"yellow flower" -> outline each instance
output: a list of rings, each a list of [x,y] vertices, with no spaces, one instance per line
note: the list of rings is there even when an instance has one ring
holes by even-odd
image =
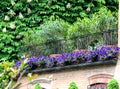
[[[28,77],[32,77],[32,73],[28,73]]]
[[[6,63],[4,63],[4,69],[8,68],[7,67]]]
[[[40,75],[36,74],[33,74],[33,77],[34,79],[38,77]]]
[[[14,68],[10,68],[12,72],[15,72],[15,69]]]

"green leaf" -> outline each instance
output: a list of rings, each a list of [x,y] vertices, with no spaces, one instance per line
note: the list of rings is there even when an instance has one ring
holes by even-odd
[[[22,61],[20,68],[23,69],[25,65],[24,61],[23,63]]]
[[[41,89],[41,87],[39,83],[37,83],[36,85],[35,83],[34,89]]]

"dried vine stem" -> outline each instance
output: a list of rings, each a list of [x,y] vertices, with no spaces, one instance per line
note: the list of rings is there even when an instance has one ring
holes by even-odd
[[[23,73],[20,73],[20,75],[18,79],[16,85],[11,89],[18,89],[16,88],[20,86],[18,85],[21,85],[20,81],[26,70],[26,69],[21,72]]]
[[[10,81],[5,89],[10,89],[13,81],[13,79],[10,80],[12,81]]]
[[[20,80],[21,80],[23,75],[24,75],[26,71],[28,66],[26,65],[22,70],[20,67],[17,69],[21,69],[17,72],[19,73],[16,73],[16,75],[12,77],[11,76],[11,81],[10,81],[5,89],[18,89],[18,88],[21,84]],[[13,80],[17,78],[18,77],[17,81],[15,85],[16,86],[12,86],[12,85],[15,80]],[[27,64],[27,63],[26,62],[26,64]]]

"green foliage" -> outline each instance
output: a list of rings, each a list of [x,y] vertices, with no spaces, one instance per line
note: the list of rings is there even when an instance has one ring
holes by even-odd
[[[102,31],[107,31],[105,30],[113,29],[117,28],[117,23],[118,23],[117,19],[118,19],[116,15],[117,11],[116,13],[112,13],[111,11],[104,7],[103,8],[99,8],[101,9],[97,12],[93,14],[92,14],[90,18],[86,17],[85,17],[82,19],[78,18],[76,22],[72,24],[68,31],[68,36],[69,38],[75,36],[81,35],[94,33]]]
[[[45,21],[48,21],[50,16],[54,16],[56,18],[61,18],[70,23],[72,23],[76,21],[79,16],[79,18],[90,17],[94,12],[98,11],[101,7],[105,6],[111,11],[117,11],[118,9],[118,0],[90,0],[92,1],[86,0],[0,0],[0,41],[0,53],[1,53],[0,57],[0,61],[10,60],[18,60],[18,59],[22,54],[20,47],[22,38],[24,37],[24,33],[31,30],[41,30],[40,25],[41,24]],[[54,38],[54,39],[59,38],[54,36],[49,39],[50,40]],[[86,21],[89,19],[83,19]],[[41,28],[44,29],[45,29],[45,27]],[[42,30],[41,33],[44,33]],[[67,26],[69,25],[65,25],[63,26]],[[66,37],[66,33],[65,31],[65,35]],[[68,24],[67,22],[66,24]]]
[[[78,89],[78,88],[75,82],[71,82],[68,89]]]
[[[25,72],[22,71],[24,70],[29,66],[27,65],[28,59],[25,59],[21,64],[19,68],[13,67],[14,66],[14,62],[7,62],[9,61],[1,62],[0,65],[0,89],[14,89],[11,87],[14,87],[17,83],[18,85],[18,78],[19,80],[23,77],[22,76],[21,74]]]
[[[98,13],[94,14],[93,15],[93,19],[95,15],[96,17],[97,15],[98,21],[97,19],[98,25],[98,30],[102,31],[105,30],[117,28],[118,19],[117,21],[118,17],[117,14],[119,13],[116,12],[112,13],[111,11],[104,7],[105,8],[100,8],[100,11]],[[103,12],[104,12],[104,13],[103,14]]]
[[[59,48],[58,45],[63,45],[63,47],[62,49],[66,50],[66,52],[72,51],[73,48],[74,50],[73,44],[75,44],[75,40],[73,39],[70,40],[65,42],[61,41],[58,42],[58,40],[64,39],[66,40],[70,38],[72,38],[76,36],[79,36],[87,34],[92,34],[98,32],[106,31],[110,29],[114,29],[117,28],[117,23],[118,23],[116,14],[115,12],[113,13],[109,10],[107,8],[103,7],[104,8],[99,8],[101,9],[97,12],[92,14],[90,18],[86,17],[82,18],[84,19],[78,18],[76,22],[72,24],[70,24],[59,18],[55,20],[55,17],[53,16],[49,19],[51,20],[46,21],[42,24],[41,24],[39,28],[41,30],[33,30],[25,33],[25,38],[23,40],[24,45],[24,49],[26,49],[28,51],[29,48],[32,53],[29,54],[39,53],[38,54],[37,56],[41,54],[48,55],[52,53],[52,55],[57,47],[57,49]],[[96,37],[99,38],[99,42],[97,43],[101,44],[102,42],[102,40],[100,36],[97,36],[92,39],[91,38],[91,43],[93,40],[93,45]],[[80,39],[79,40],[85,44],[86,44],[84,40]],[[59,44],[56,44],[56,40],[57,42]],[[70,45],[68,46],[66,48],[66,45]],[[38,49],[40,50],[35,50]],[[55,41],[55,45],[54,43]]]
[[[30,81],[34,80],[33,79],[32,75],[33,74],[29,73],[28,72],[27,77],[29,80]]]
[[[6,62],[8,61],[0,63],[0,89],[4,89],[6,87],[10,80],[12,75],[13,75],[13,73],[11,69],[12,65],[13,67],[14,62]]]
[[[42,89],[39,83],[37,83],[36,85],[35,83],[34,89]]]
[[[67,35],[68,27],[69,29],[69,24],[63,20],[62,19],[58,19],[54,20],[50,19],[51,20],[44,22],[46,23],[41,24],[39,28],[42,30],[35,30],[37,31],[33,30],[35,31],[30,31],[26,33],[25,34],[25,38],[23,40],[24,46],[23,44],[24,48],[33,46],[37,46],[37,49],[40,49],[38,50],[36,50],[36,54],[37,52],[38,54],[41,49],[41,53],[48,55],[53,49],[49,49],[51,48],[55,48],[55,45],[57,44],[51,44],[48,42],[51,42],[52,40],[53,43],[57,41],[58,40],[62,39],[66,39]],[[45,44],[43,43],[47,43],[47,44]],[[47,45],[48,44],[49,44],[48,47]]]
[[[40,25],[40,27],[38,27],[42,30],[39,30],[35,31],[35,30],[27,32],[26,34],[25,32],[25,37],[23,41],[27,44],[27,43],[31,44],[35,44],[44,43],[50,41],[52,41],[66,38],[67,34],[67,29],[69,26],[69,24],[63,20],[59,19],[55,19],[57,20],[53,20],[47,21]],[[28,42],[31,41],[31,43]],[[34,40],[35,39],[37,40]]]
[[[6,61],[8,59],[16,58],[17,55],[18,57],[20,56],[15,54],[19,52],[16,51],[18,51],[19,43],[13,40],[16,38],[11,34],[7,33],[0,33],[0,50],[1,48],[0,53],[1,53],[0,57],[0,61]]]
[[[108,84],[107,87],[107,89],[119,89],[119,85],[117,80],[115,79],[111,79]]]

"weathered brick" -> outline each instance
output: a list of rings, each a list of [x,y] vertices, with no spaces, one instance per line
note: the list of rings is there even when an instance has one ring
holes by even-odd
[[[47,85],[46,83],[46,85],[40,84],[43,86],[49,86],[53,87],[51,89],[68,89],[70,82],[74,81],[78,85],[79,89],[87,89],[87,86],[93,82],[94,83],[99,81],[100,80],[102,82],[108,82],[108,78],[109,80],[112,76],[110,75],[114,75],[115,69],[115,65],[106,65],[102,66],[104,65],[100,66],[101,65],[97,66],[86,67],[74,69],[63,70],[50,72],[44,72],[39,74],[39,78],[47,78],[51,75],[53,75],[53,80],[51,84]],[[29,82],[25,76],[24,77],[22,81],[22,83],[26,83]],[[20,89],[27,89],[27,86],[23,87],[22,88],[22,84]],[[92,80],[90,82],[90,79],[94,79]],[[28,89],[33,89],[30,85],[31,88]],[[51,88],[47,88],[49,89]]]

